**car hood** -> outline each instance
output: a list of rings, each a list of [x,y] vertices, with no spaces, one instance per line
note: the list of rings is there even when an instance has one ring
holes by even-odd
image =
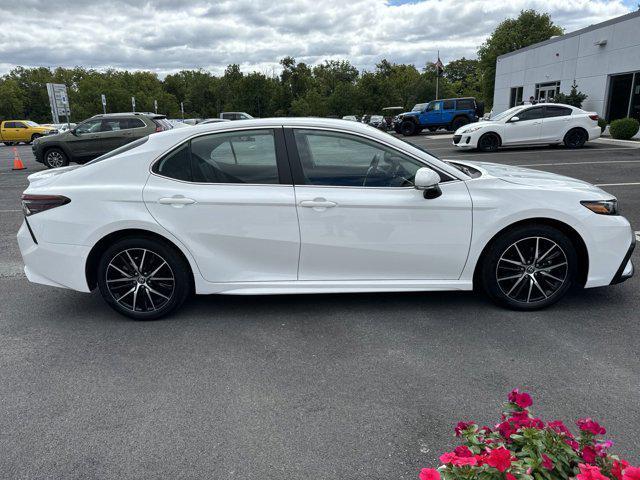
[[[495,128],[499,126],[504,125],[500,122],[488,121],[479,121],[464,126],[455,131],[454,135],[459,135],[465,133],[472,128],[480,127],[485,128]]]
[[[605,191],[587,182],[569,177],[547,172],[522,167],[486,162],[461,162],[457,160],[449,162],[472,167],[484,173],[503,180],[510,183],[535,187],[553,189],[574,189],[598,193],[609,196]]]

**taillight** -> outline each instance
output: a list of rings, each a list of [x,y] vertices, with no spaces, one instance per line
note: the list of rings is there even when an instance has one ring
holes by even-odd
[[[47,210],[68,204],[71,200],[65,196],[55,195],[45,195],[23,194],[21,198],[22,200],[22,209],[25,216],[29,216]]]
[[[599,117],[597,114],[592,114],[588,116],[590,117],[589,118],[595,121],[598,121]]]

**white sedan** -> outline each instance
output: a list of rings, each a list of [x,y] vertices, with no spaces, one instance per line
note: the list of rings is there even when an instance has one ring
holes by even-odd
[[[177,309],[190,294],[266,294],[464,290],[480,287],[497,303],[511,308],[529,310],[548,306],[561,298],[572,284],[593,288],[620,282],[634,274],[630,256],[635,240],[629,222],[617,212],[617,200],[607,192],[581,181],[538,171],[487,163],[445,162],[412,145],[369,126],[340,120],[279,118],[219,123],[161,132],[131,143],[86,164],[33,173],[22,200],[25,219],[17,236],[29,281],[86,292],[98,288],[107,303],[120,313],[138,319],[154,319]]]
[[[466,125],[455,131],[453,139],[453,144],[462,149],[477,149],[481,151],[494,151],[503,146],[533,145],[540,144],[563,144],[569,148],[580,148],[589,140],[593,140],[600,137],[601,130],[598,124],[598,115],[594,112],[588,112],[569,105],[552,103],[550,104],[526,105],[514,107],[499,114],[487,121],[482,121]]]

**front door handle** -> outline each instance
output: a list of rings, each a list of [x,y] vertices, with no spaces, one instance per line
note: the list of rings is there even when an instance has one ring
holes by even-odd
[[[324,198],[319,197],[312,200],[306,200],[299,202],[299,206],[307,208],[312,208],[320,210],[322,209],[331,208],[337,206],[336,202],[329,201]]]
[[[196,201],[190,198],[187,198],[181,195],[175,195],[171,197],[163,197],[158,200],[158,203],[164,205],[170,205],[175,207],[180,208],[186,205],[190,205],[196,203]]]

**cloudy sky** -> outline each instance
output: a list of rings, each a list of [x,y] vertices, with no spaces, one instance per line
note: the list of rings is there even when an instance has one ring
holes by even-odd
[[[624,14],[637,8],[636,0],[265,0],[160,0],[146,1],[124,0],[103,0],[99,2],[35,0],[0,0],[3,5],[0,33],[0,75],[17,66],[80,66],[100,69],[111,68],[154,70],[161,76],[180,69],[201,68],[220,73],[229,63],[239,63],[243,71],[278,72],[278,59],[288,55],[311,64],[319,63],[326,59],[348,59],[360,69],[371,69],[382,57],[398,63],[412,63],[419,67],[435,59],[439,48],[443,63],[464,56],[474,58],[477,48],[500,21],[528,8],[549,13],[554,21],[568,32]]]

